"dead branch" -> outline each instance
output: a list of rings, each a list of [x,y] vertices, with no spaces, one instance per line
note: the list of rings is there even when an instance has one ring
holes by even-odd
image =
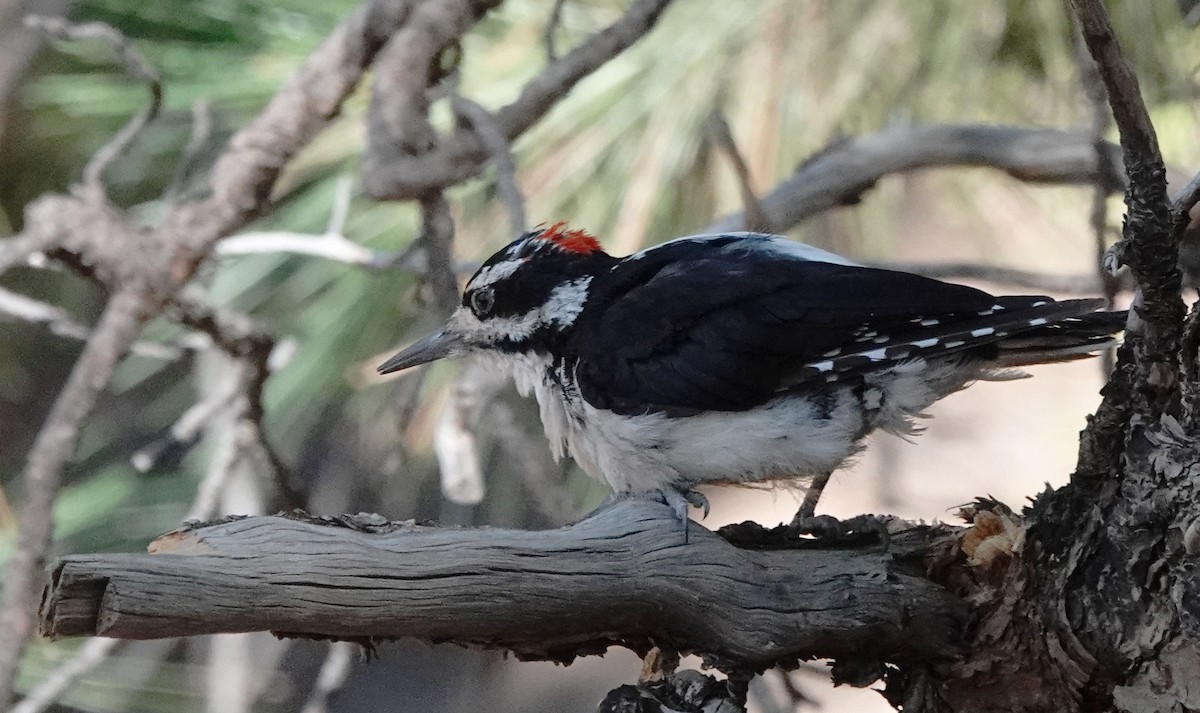
[[[162,101],[161,78],[156,68],[145,59],[130,40],[112,26],[102,22],[91,22],[80,24],[73,24],[59,17],[33,15],[25,18],[26,25],[39,30],[53,37],[73,41],[99,39],[109,44],[122,68],[133,78],[146,83],[150,98],[148,105],[125,124],[89,161],[83,171],[82,184],[87,190],[102,192],[101,180],[104,170],[127,149],[159,112]]]
[[[545,50],[547,61],[555,61],[558,57],[555,40],[555,35],[561,23],[562,17],[562,12],[565,5],[565,0],[554,0],[554,4],[551,10],[551,13],[543,32],[543,43]]]
[[[1114,192],[1125,187],[1118,148],[1105,143],[1106,161],[1099,161],[1090,135],[1084,132],[1006,126],[938,125],[890,129],[876,134],[840,140],[800,164],[791,176],[759,199],[771,227],[784,231],[813,215],[837,206],[853,204],[883,176],[922,168],[956,166],[992,167],[1025,182],[1099,184]],[[737,212],[712,222],[704,232],[717,232],[743,229],[747,217]]]
[[[453,101],[454,110],[463,119],[469,122],[480,138],[488,152],[496,172],[497,193],[509,216],[511,234],[515,238],[524,232],[527,227],[524,199],[516,178],[517,168],[510,143],[497,126],[494,116],[486,109],[474,101],[461,96],[456,96]]]
[[[92,333],[91,328],[75,320],[64,309],[0,288],[0,319],[7,317],[22,321],[45,325],[51,334],[78,341],[87,341]],[[185,353],[201,348],[208,342],[202,335],[191,334],[170,342],[136,341],[130,348],[131,353],[146,358],[171,361],[181,358]]]
[[[717,146],[726,154],[734,169],[741,195],[745,218],[745,229],[758,232],[773,233],[777,231],[767,217],[753,185],[748,166],[737,145],[727,121],[719,109],[715,109],[710,116],[707,127],[707,133]]]
[[[293,635],[375,640],[405,636],[511,650],[523,658],[565,661],[618,645],[644,651],[654,644],[669,650],[702,652],[732,668],[759,670],[781,660],[813,656],[866,660],[940,661],[954,657],[964,612],[963,604],[924,577],[920,558],[933,532],[922,527],[895,534],[888,555],[875,544],[845,549],[744,549],[694,524],[688,543],[668,507],[634,498],[604,509],[569,527],[542,532],[428,528],[363,516],[319,520],[278,517],[243,518],[177,530],[151,544],[151,554],[75,555],[56,561],[41,613],[46,636],[100,635],[131,639],[266,630]]]
[[[18,703],[10,709],[8,713],[40,713],[48,708],[80,678],[93,670],[122,646],[126,642],[116,639],[99,637],[89,641],[74,655],[45,678]]]
[[[189,277],[219,239],[235,231],[260,214],[269,203],[271,189],[283,166],[339,112],[342,102],[353,91],[385,41],[407,21],[413,3],[371,0],[356,10],[315,49],[294,76],[285,83],[255,120],[235,134],[212,170],[212,195],[205,200],[173,207],[159,231],[181,242],[174,269],[180,281]]]
[[[535,123],[580,80],[629,47],[651,30],[671,0],[634,0],[623,16],[611,26],[591,37],[566,55],[550,64],[525,86],[517,100],[495,112],[496,127],[511,143]],[[477,174],[489,155],[481,138],[473,131],[461,126],[454,134],[419,155],[406,154],[395,146],[381,144],[368,150],[363,162],[363,186],[367,194],[380,199],[417,199],[431,191],[453,185]],[[371,154],[377,148],[385,152],[376,161]],[[429,66],[435,55],[427,53],[424,66]],[[396,117],[413,116],[407,109]]]
[[[146,297],[134,284],[129,290],[117,294],[109,301],[93,334],[71,371],[66,384],[58,396],[28,456],[23,478],[26,488],[18,520],[19,528],[14,548],[5,569],[3,596],[0,600],[0,631],[5,632],[7,644],[0,647],[0,672],[10,673],[9,677],[0,677],[0,705],[6,705],[11,696],[12,677],[32,630],[32,614],[39,584],[38,576],[50,544],[54,520],[52,514],[63,467],[73,454],[80,428],[95,406],[97,398],[121,359],[132,345],[147,315]]]
[[[240,421],[248,430],[253,441],[266,460],[281,503],[287,508],[307,507],[307,494],[295,485],[289,469],[267,436],[264,429],[263,392],[267,379],[273,371],[285,362],[292,348],[289,342],[278,342],[248,316],[227,308],[218,308],[193,293],[186,292],[174,297],[172,311],[180,322],[208,335],[217,346],[247,367],[247,377],[239,383],[239,398],[245,398],[244,417]]]
[[[1135,412],[1154,420],[1179,396],[1179,348],[1182,336],[1183,308],[1179,265],[1179,230],[1175,230],[1167,194],[1165,165],[1135,76],[1122,52],[1103,4],[1094,0],[1071,0],[1086,46],[1094,59],[1119,130],[1125,171],[1129,177],[1125,200],[1128,212],[1121,239],[1108,253],[1113,265],[1128,264],[1138,290],[1124,344],[1118,351],[1117,365],[1104,393],[1105,397],[1082,437],[1077,476],[1098,478],[1114,472],[1125,445],[1125,425]]]
[[[283,167],[337,112],[385,40],[407,17],[410,3],[376,0],[363,6],[317,48],[289,83],[285,84],[255,121],[234,136],[212,174],[212,195],[205,200],[171,207],[162,224],[152,231],[138,228],[105,201],[102,191],[90,190],[41,197],[27,208],[23,238],[7,245],[0,257],[0,271],[26,260],[35,252],[52,253],[95,279],[114,295],[36,439],[24,472],[26,491],[16,547],[6,566],[4,594],[0,604],[0,628],[7,640],[0,648],[0,706],[10,701],[18,662],[29,638],[38,570],[48,548],[61,470],[73,454],[80,428],[119,361],[134,342],[144,321],[162,312],[221,238],[260,214],[269,203],[270,190]]]
[[[426,256],[426,274],[432,288],[436,310],[442,318],[450,315],[460,303],[456,266],[452,251],[454,235],[454,225],[448,202],[440,191],[433,195],[423,198],[420,202],[423,223],[420,241]]]

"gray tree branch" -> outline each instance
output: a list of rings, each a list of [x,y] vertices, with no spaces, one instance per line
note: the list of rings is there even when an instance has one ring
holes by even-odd
[[[549,63],[543,71],[526,85],[516,100],[495,112],[495,126],[510,143],[535,123],[580,80],[634,44],[652,29],[671,0],[634,0],[621,18],[609,27],[593,36],[560,58]],[[474,131],[460,126],[456,133],[419,154],[392,150],[385,155],[386,161],[370,160],[370,153],[363,161],[363,186],[368,194],[381,199],[408,199],[419,198],[431,191],[453,185],[478,174],[490,154],[482,138]],[[434,58],[434,54],[424,53],[422,66],[429,66]],[[410,93],[409,106],[417,106],[423,100]],[[399,116],[411,116],[406,111]]]
[[[5,568],[3,596],[0,600],[0,631],[4,632],[5,641],[0,650],[0,704],[5,706],[11,697],[16,669],[32,631],[32,616],[40,583],[38,576],[51,542],[54,520],[52,512],[59,487],[63,467],[73,455],[81,426],[94,408],[97,398],[119,362],[133,344],[147,315],[144,295],[135,286],[111,299],[44,423],[28,456],[23,475],[25,491],[18,521],[19,527],[15,545]]]
[[[955,656],[965,611],[963,603],[924,577],[923,553],[938,532],[922,526],[897,533],[887,554],[876,543],[856,548],[744,549],[694,524],[688,543],[670,509],[648,500],[624,500],[566,528],[541,532],[426,528],[366,515],[322,521],[269,517],[245,518],[177,530],[151,544],[151,554],[77,555],[56,561],[42,612],[44,633],[55,637],[80,635],[140,639],[182,635],[270,630],[282,634],[376,641],[405,636],[511,650],[523,658],[565,661],[617,645],[644,651],[653,646],[706,654],[732,668],[759,670],[781,661],[813,656],[875,661],[945,661]]]
[[[1114,192],[1125,187],[1119,148],[1105,143],[1106,160],[1100,162],[1091,136],[1086,132],[1006,126],[960,125],[948,124],[899,128],[837,141],[800,164],[792,175],[759,199],[766,220],[776,230],[785,230],[811,216],[837,206],[853,204],[883,176],[922,168],[955,166],[994,168],[1025,182],[1099,184]],[[704,232],[715,232],[746,229],[746,214],[735,213],[712,222]]]
[[[1153,420],[1178,398],[1179,374],[1178,351],[1182,335],[1184,310],[1181,298],[1181,275],[1178,264],[1180,230],[1175,229],[1166,183],[1166,170],[1154,129],[1140,92],[1138,81],[1120,47],[1104,5],[1098,0],[1071,0],[1086,45],[1095,62],[1119,131],[1125,170],[1129,178],[1126,194],[1127,216],[1120,241],[1110,251],[1116,265],[1128,265],[1137,283],[1138,293],[1124,346],[1119,350],[1116,369],[1108,387],[1106,398],[1095,418],[1095,424],[1109,432],[1128,417],[1130,407]],[[1084,439],[1097,463],[1080,463],[1080,473],[1102,470],[1117,457],[1115,449]],[[1094,440],[1112,440],[1108,432]]]

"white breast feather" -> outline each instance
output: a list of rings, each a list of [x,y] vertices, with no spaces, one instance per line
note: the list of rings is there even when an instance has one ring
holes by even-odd
[[[736,483],[807,477],[834,470],[859,450],[862,435],[877,428],[903,436],[915,433],[914,419],[936,400],[963,387],[973,377],[956,363],[913,360],[869,377],[861,399],[849,386],[838,386],[826,419],[822,417],[813,401],[795,394],[785,394],[759,407],[742,412],[704,412],[688,417],[668,417],[660,413],[626,416],[593,407],[578,397],[568,399],[547,371],[551,361],[546,357],[508,356],[504,360],[522,393],[536,396],[553,456],[571,455],[585,472],[609,484],[614,490],[635,492],[709,482]]]

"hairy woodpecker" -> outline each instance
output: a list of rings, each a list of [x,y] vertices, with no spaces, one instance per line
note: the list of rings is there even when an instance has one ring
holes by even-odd
[[[1102,299],[1055,300],[1044,296],[994,296],[980,290],[911,274],[861,266],[831,253],[773,235],[734,233],[680,238],[620,259],[606,254],[593,236],[560,223],[528,232],[488,259],[467,284],[461,305],[442,329],[411,345],[378,368],[385,374],[443,358],[479,353],[511,372],[521,393],[536,395],[544,427],[556,458],[568,452],[587,473],[608,483],[616,493],[658,491],[686,523],[687,504],[704,503],[692,488],[706,483],[753,483],[827,474],[860,449],[864,436],[877,429],[908,436],[928,405],[978,380],[1005,380],[1023,375],[1016,367],[1083,358],[1110,344],[1125,322],[1125,312],[1098,312]]]

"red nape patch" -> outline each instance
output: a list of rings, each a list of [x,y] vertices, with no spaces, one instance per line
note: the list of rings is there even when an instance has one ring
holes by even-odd
[[[566,251],[584,255],[601,251],[602,247],[595,238],[584,230],[573,230],[565,228],[568,224],[564,221],[559,221],[544,230],[539,237],[550,241],[558,247]]]

